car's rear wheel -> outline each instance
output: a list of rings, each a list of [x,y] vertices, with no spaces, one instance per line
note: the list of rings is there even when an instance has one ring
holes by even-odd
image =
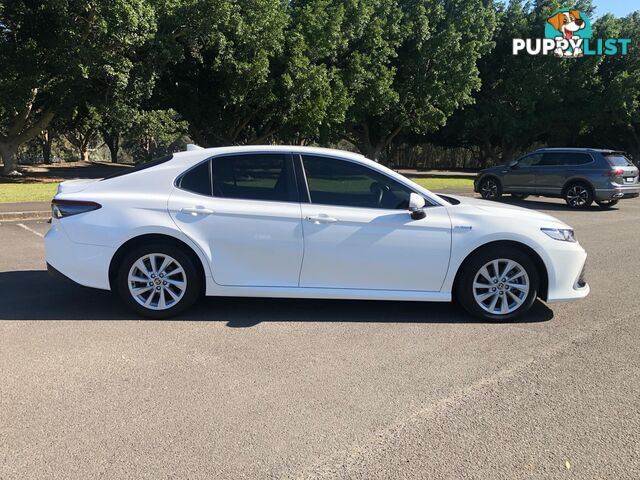
[[[608,200],[602,200],[600,201],[596,200],[596,204],[602,209],[608,209],[616,205],[619,201],[618,199],[612,199]]]
[[[583,183],[574,183],[565,188],[564,199],[569,207],[575,209],[586,209],[594,202],[593,194],[590,187]]]
[[[120,265],[116,279],[116,291],[125,304],[135,312],[146,317],[158,319],[172,317],[182,312],[194,304],[199,297],[202,287],[201,278],[192,258],[180,248],[169,243],[159,243],[138,247],[124,258]]]
[[[489,177],[482,180],[480,184],[480,193],[483,198],[489,200],[495,200],[499,198],[502,194],[502,188],[500,183],[495,177]]]
[[[508,321],[524,313],[530,309],[536,299],[539,286],[539,276],[534,262],[521,250],[511,247],[501,248],[498,253],[492,249],[481,250],[472,256],[464,265],[456,287],[457,298],[464,308],[472,315],[486,320],[497,321]]]
[[[519,200],[523,200],[527,198],[528,198],[529,195],[528,194],[518,193],[512,193],[511,196]]]

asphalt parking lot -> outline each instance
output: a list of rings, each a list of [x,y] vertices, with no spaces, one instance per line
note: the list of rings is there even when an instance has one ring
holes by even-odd
[[[532,478],[637,479],[640,473],[640,200],[623,201],[612,211],[568,211],[559,200],[514,202],[548,212],[571,224],[588,253],[588,278],[592,292],[584,301],[547,306],[539,301],[523,320],[510,324],[490,324],[472,320],[453,304],[247,299],[208,299],[182,318],[165,322],[136,319],[118,305],[109,294],[55,281],[44,270],[42,235],[49,226],[42,221],[0,223],[0,478],[447,478],[528,479]]]

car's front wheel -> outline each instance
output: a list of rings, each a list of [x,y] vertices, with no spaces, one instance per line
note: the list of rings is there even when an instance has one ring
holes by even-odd
[[[495,200],[499,198],[502,194],[502,189],[500,183],[495,177],[489,177],[482,180],[480,184],[480,193],[483,198],[489,200]]]
[[[193,305],[200,295],[202,285],[200,275],[191,257],[180,248],[171,243],[161,243],[146,245],[137,248],[124,257],[120,265],[116,279],[116,291],[125,304],[138,314],[155,319],[160,319],[175,316]]]
[[[517,248],[508,247],[497,250],[491,249],[481,250],[472,256],[464,265],[456,287],[457,298],[461,304],[470,314],[483,319],[494,321],[507,321],[523,314],[531,308],[537,296],[539,280],[539,276],[536,268],[530,257]]]

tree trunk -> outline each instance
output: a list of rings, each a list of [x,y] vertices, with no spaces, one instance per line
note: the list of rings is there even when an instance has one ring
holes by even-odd
[[[43,130],[39,138],[41,146],[43,160],[45,164],[49,165],[51,162],[52,140],[53,140],[52,136],[48,130]]]
[[[79,153],[80,161],[85,162],[89,162],[90,160],[90,153],[87,145],[83,144],[79,149]]]
[[[0,143],[0,157],[2,158],[4,166],[3,167],[2,174],[7,176],[10,175],[20,175],[16,168],[16,159],[17,145],[10,143]]]
[[[108,148],[109,148],[111,161],[113,163],[118,163],[118,157],[120,138],[120,133],[110,133],[104,132],[103,137]]]

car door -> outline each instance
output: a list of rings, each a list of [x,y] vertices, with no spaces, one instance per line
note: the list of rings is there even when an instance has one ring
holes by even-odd
[[[310,202],[302,204],[304,243],[305,247],[300,279],[300,287],[421,291],[440,291],[447,271],[451,245],[451,222],[446,208],[434,205],[426,208],[427,216],[420,220],[413,220],[407,208],[411,189],[389,177],[362,164],[344,159],[315,155],[301,155]]]
[[[534,153],[520,158],[516,164],[510,167],[505,167],[505,171],[502,182],[503,190],[504,193],[512,192],[533,193],[535,189],[535,176],[534,172],[536,167],[542,159],[542,154],[538,153]]]
[[[585,166],[594,161],[588,153],[572,152],[546,152],[536,174],[536,192],[542,195],[560,195],[567,180],[584,172]]]
[[[300,205],[296,188],[291,155],[287,153],[250,153],[218,156],[202,163],[179,178],[168,204],[170,213],[181,230],[198,243],[211,259],[211,268],[216,284],[227,286],[256,286],[297,287],[303,254],[303,241]]]

